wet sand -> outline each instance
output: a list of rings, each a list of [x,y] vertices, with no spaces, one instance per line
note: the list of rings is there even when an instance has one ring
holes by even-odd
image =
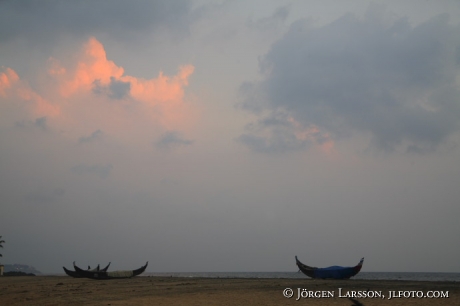
[[[0,277],[0,305],[367,305],[460,305],[460,284],[455,282],[390,281],[358,280],[270,279],[189,278],[163,277],[137,277],[129,279],[109,280],[103,280],[77,279],[66,276],[39,276],[33,277],[20,276],[16,277]],[[428,294],[432,291],[448,292],[448,298],[399,298],[387,299],[391,291],[412,291]],[[381,291],[382,297],[366,298],[352,297],[354,291],[357,294],[370,291],[377,294]],[[307,290],[303,294],[322,296],[326,297],[310,297],[298,299],[298,288]],[[287,288],[292,288],[294,294],[292,298],[285,298],[282,291]]]

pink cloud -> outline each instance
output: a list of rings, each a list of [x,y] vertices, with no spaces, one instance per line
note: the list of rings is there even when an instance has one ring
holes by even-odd
[[[112,61],[107,59],[104,47],[96,38],[92,37],[86,42],[81,50],[77,55],[75,61],[63,64],[58,59],[50,58],[49,63],[48,75],[54,79],[58,87],[58,94],[65,99],[69,99],[77,95],[91,95],[90,99],[96,99],[94,91],[96,86],[106,89],[110,87],[113,82],[122,82],[129,85],[129,90],[126,95],[124,103],[141,103],[144,112],[149,113],[153,120],[158,120],[168,128],[176,126],[182,122],[189,120],[196,112],[184,103],[184,89],[189,83],[189,77],[193,74],[194,66],[190,65],[181,66],[177,74],[173,76],[165,76],[161,70],[156,78],[146,79],[128,75],[124,75],[123,67],[118,66]]]
[[[77,92],[78,91],[90,91],[95,80],[98,80],[101,84],[106,85],[110,83],[110,78],[114,77],[118,79],[123,75],[124,71],[123,67],[118,67],[113,61],[107,60],[105,50],[103,46],[99,41],[92,37],[87,42],[78,56],[78,62],[70,65],[72,69],[67,69],[61,65],[59,61],[53,58],[50,59],[51,66],[47,73],[54,77],[60,82],[60,92],[63,97],[68,97]]]
[[[9,68],[3,68],[4,71],[0,73],[0,95],[4,97],[8,96],[7,95],[7,90],[11,88],[13,85],[19,81],[19,77],[15,71],[13,69]]]
[[[180,67],[179,73],[173,77],[164,76],[162,72],[159,73],[158,78],[149,80],[134,78],[136,77],[126,76],[121,78],[122,81],[129,81],[131,84],[131,92],[132,96],[141,101],[152,104],[163,103],[169,103],[180,102],[183,98],[184,94],[183,87],[188,85],[188,77],[194,72],[194,67],[190,65]]]
[[[28,112],[33,116],[56,116],[59,114],[60,110],[58,106],[52,104],[32,89],[26,81],[20,79],[17,73],[12,68],[4,68],[0,75],[0,96],[5,102],[2,104],[7,104],[6,106],[25,109]]]
[[[180,66],[176,75],[168,76],[159,71],[156,77],[147,79],[125,74],[124,68],[117,65],[114,61],[107,59],[105,48],[96,38],[92,37],[72,56],[64,56],[65,60],[50,57],[45,77],[43,71],[37,71],[38,87],[36,91],[11,68],[0,69],[0,105],[3,109],[7,108],[14,109],[15,120],[32,119],[45,116],[52,118],[55,125],[68,133],[86,134],[98,129],[103,129],[110,134],[110,130],[126,139],[128,134],[133,134],[136,125],[138,129],[162,132],[162,130],[185,130],[195,122],[197,110],[191,103],[186,103],[185,90],[195,66],[189,65]]]

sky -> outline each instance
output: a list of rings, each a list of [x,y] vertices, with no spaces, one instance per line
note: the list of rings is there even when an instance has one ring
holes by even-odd
[[[236,0],[232,1],[25,1],[0,1],[0,234],[4,240],[2,264],[30,264],[43,273],[62,273],[62,265],[70,268],[74,260],[81,266],[112,263],[111,269],[134,269],[149,261],[148,272],[220,272],[297,271],[294,256],[311,266],[354,265],[365,256],[363,271],[400,272],[460,272],[460,199],[460,5],[458,1],[295,1]]]

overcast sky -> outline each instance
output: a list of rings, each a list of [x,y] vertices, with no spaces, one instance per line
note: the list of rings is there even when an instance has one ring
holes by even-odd
[[[281,1],[252,0],[248,1],[0,1],[0,233],[5,241],[2,262],[29,264],[46,273],[62,273],[62,265],[70,268],[73,260],[82,266],[112,263],[111,269],[134,269],[149,261],[148,272],[225,271],[298,271],[293,256],[312,266],[354,265],[365,256],[363,271],[395,271],[460,272],[460,90],[460,5],[458,1]]]

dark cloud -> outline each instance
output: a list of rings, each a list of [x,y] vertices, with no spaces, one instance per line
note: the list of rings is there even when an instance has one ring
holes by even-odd
[[[459,91],[457,80],[460,70],[460,27],[449,24],[448,15],[441,15],[414,27],[404,17],[389,22],[381,8],[371,7],[366,17],[361,19],[352,14],[348,14],[324,27],[314,28],[305,20],[299,20],[293,23],[288,31],[270,50],[260,62],[261,71],[265,77],[263,81],[243,84],[240,89],[245,98],[242,107],[259,113],[285,111],[304,126],[313,125],[337,138],[342,138],[357,132],[371,133],[373,146],[388,151],[402,147],[409,152],[424,152],[433,150],[451,134],[459,129],[460,116]],[[243,135],[241,140],[257,149],[264,146],[262,140],[254,136]]]
[[[37,128],[43,131],[48,131],[47,118],[45,115],[44,117],[40,117],[38,118],[34,121],[25,121],[27,120],[20,121],[15,123],[15,126],[19,128]]]
[[[113,99],[121,99],[125,97],[130,91],[131,83],[129,82],[118,81],[113,77],[111,77],[111,82],[109,86],[109,97]]]
[[[109,98],[113,99],[118,100],[122,99],[129,95],[131,86],[131,82],[125,82],[117,80],[113,77],[111,77],[111,81],[109,85],[105,86],[101,84],[99,80],[94,81],[92,91],[96,94],[106,94]]]
[[[246,23],[247,26],[251,28],[255,28],[262,31],[271,31],[276,29],[280,25],[284,23],[289,15],[289,6],[284,6],[276,9],[272,15],[268,17],[262,18],[255,21],[251,19],[249,19]]]
[[[295,127],[292,121],[290,121],[289,115],[284,112],[274,112],[269,115],[264,116],[257,122],[246,126],[246,132],[238,137],[238,141],[246,145],[255,151],[261,153],[283,153],[287,151],[294,151],[304,149],[311,143],[311,139],[303,138],[299,138],[295,133]],[[269,133],[263,133],[267,131]]]
[[[39,2],[26,0],[24,1],[0,1],[0,40],[4,41],[19,38],[23,38],[38,41],[49,41],[58,38],[58,34],[69,35],[92,35],[96,32],[103,32],[117,38],[128,39],[133,36],[137,37],[146,33],[155,28],[162,28],[178,32],[188,31],[190,2],[185,0],[165,1],[139,1],[131,2],[116,0],[110,2],[85,0],[81,1],[59,1],[55,0]]]
[[[103,137],[104,133],[100,130],[99,129],[95,131],[89,136],[83,136],[79,138],[78,142],[81,143],[89,143],[94,142],[99,140]]]
[[[35,121],[34,125],[39,128],[45,131],[47,130],[47,117],[45,116],[43,117],[37,118]]]
[[[112,164],[100,165],[95,164],[95,165],[80,164],[71,168],[72,172],[80,175],[87,174],[95,175],[103,179],[107,178],[110,174],[113,168]]]
[[[169,148],[173,146],[180,145],[190,145],[194,142],[193,141],[183,138],[178,132],[174,131],[169,131],[164,133],[156,143],[156,146],[160,148]]]

